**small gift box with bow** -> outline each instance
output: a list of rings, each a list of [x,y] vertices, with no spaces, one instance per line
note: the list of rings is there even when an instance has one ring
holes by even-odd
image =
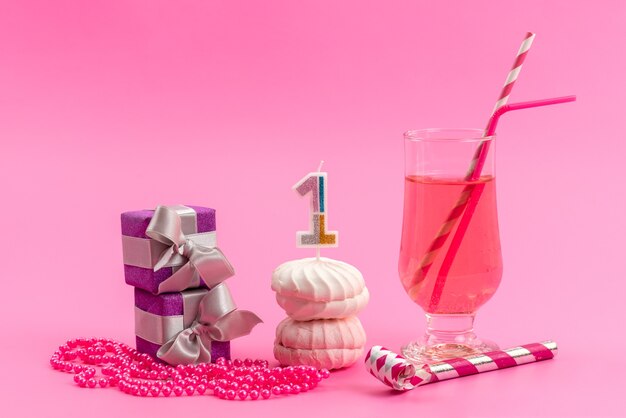
[[[123,255],[126,282],[135,287],[135,321],[137,350],[151,355],[173,365],[203,363],[222,357],[230,358],[230,340],[249,334],[253,327],[261,322],[260,318],[250,311],[238,310],[226,285],[223,281],[234,275],[234,269],[221,251],[216,247],[215,228],[215,210],[207,208],[180,205],[176,206],[159,206],[153,211],[147,210],[122,213]]]
[[[201,207],[176,205],[178,206],[158,206],[155,211],[149,210],[126,212],[121,215],[124,270],[126,283],[153,293],[177,292],[197,287],[211,287],[234,275],[234,270],[222,252],[216,246],[215,209]]]
[[[221,357],[230,358],[230,340],[249,334],[253,327],[262,321],[256,314],[245,310],[238,310],[226,285],[222,283],[209,290],[199,289],[156,295],[135,287],[135,329],[137,350],[152,355],[172,365],[206,363]]]

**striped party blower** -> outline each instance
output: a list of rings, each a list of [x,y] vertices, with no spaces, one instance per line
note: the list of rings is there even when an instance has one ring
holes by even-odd
[[[533,343],[507,349],[472,355],[467,357],[449,359],[441,362],[431,364],[415,365],[397,354],[381,346],[373,346],[365,357],[365,365],[368,372],[387,385],[398,391],[406,391],[425,384],[497,370],[550,359],[554,358],[558,350],[556,342],[551,341],[546,341],[539,343]]]
[[[408,290],[409,295],[414,299],[419,285],[424,280],[440,250],[444,245],[449,235],[464,211],[474,188],[473,184],[466,186],[451,212],[441,227],[425,254],[420,261],[413,278],[411,286]],[[508,74],[503,88],[492,112],[492,117],[497,110],[506,104],[520,72],[527,55],[536,35],[528,31],[517,53],[516,58],[511,69]],[[472,159],[468,170],[465,179],[469,181],[476,180],[476,170],[479,159],[485,148],[488,148],[490,141],[483,141],[479,145]]]

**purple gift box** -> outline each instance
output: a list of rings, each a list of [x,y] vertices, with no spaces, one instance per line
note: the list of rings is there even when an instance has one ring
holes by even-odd
[[[145,234],[154,214],[154,210],[141,210],[122,213],[121,218],[125,280],[127,284],[156,294],[160,293],[159,286],[170,277],[185,261],[181,258],[179,265],[167,265],[155,271],[153,269],[162,253],[169,247],[150,238]],[[179,206],[170,206],[178,213],[181,219],[181,228],[183,233],[196,243],[212,247],[216,246],[216,222],[214,209],[196,206]],[[186,288],[199,287],[206,287],[200,279],[195,285]],[[173,289],[181,292],[186,289]]]
[[[190,327],[196,318],[200,301],[209,291],[205,289],[197,289],[174,293],[167,293],[156,295],[136,287],[134,291],[135,299],[135,321],[136,347],[139,352],[146,353],[156,358],[160,347],[185,329]],[[220,357],[230,358],[230,342],[212,341],[210,349],[212,361]]]

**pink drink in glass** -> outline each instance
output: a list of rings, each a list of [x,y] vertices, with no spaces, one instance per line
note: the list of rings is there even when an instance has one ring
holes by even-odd
[[[501,280],[502,270],[495,190],[494,136],[486,136],[481,129],[424,129],[405,132],[405,150],[404,205],[399,266],[400,279],[409,297],[426,311],[426,331],[423,337],[409,342],[402,350],[404,357],[415,363],[429,363],[498,349],[495,343],[477,337],[474,331],[474,321],[477,310],[494,295]],[[468,174],[475,158],[483,149],[487,149],[481,169],[482,177],[473,181]],[[471,206],[475,212],[465,210]],[[490,147],[482,148],[486,143]]]
[[[442,289],[440,298],[434,306],[431,301],[436,280],[445,256],[458,226],[457,222],[427,273],[411,294],[414,301],[430,314],[473,314],[495,293],[502,276],[502,265],[495,199],[495,179],[491,176],[484,176],[474,183],[484,183],[484,189]],[[449,179],[414,175],[405,177],[404,224],[403,223],[399,267],[400,278],[407,292],[414,284],[414,279],[420,267],[421,258],[428,252],[429,246],[467,185],[473,183],[462,179]]]

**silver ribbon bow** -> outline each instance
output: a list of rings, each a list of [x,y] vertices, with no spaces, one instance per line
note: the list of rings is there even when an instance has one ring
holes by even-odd
[[[197,287],[199,283],[198,276],[210,288],[234,275],[234,269],[219,248],[204,246],[195,242],[183,233],[181,216],[175,210],[166,206],[158,206],[146,231],[148,237],[168,246],[162,253],[154,268],[154,272],[167,265],[184,264],[159,285],[159,293],[180,291],[192,287]]]
[[[253,327],[262,321],[257,315],[249,311],[237,309],[229,290],[225,284],[219,284],[210,290],[201,300],[196,319],[189,328],[185,329],[168,341],[158,350],[157,355],[161,360],[173,365],[183,364],[206,363],[211,362],[211,341],[228,341],[249,334]]]

